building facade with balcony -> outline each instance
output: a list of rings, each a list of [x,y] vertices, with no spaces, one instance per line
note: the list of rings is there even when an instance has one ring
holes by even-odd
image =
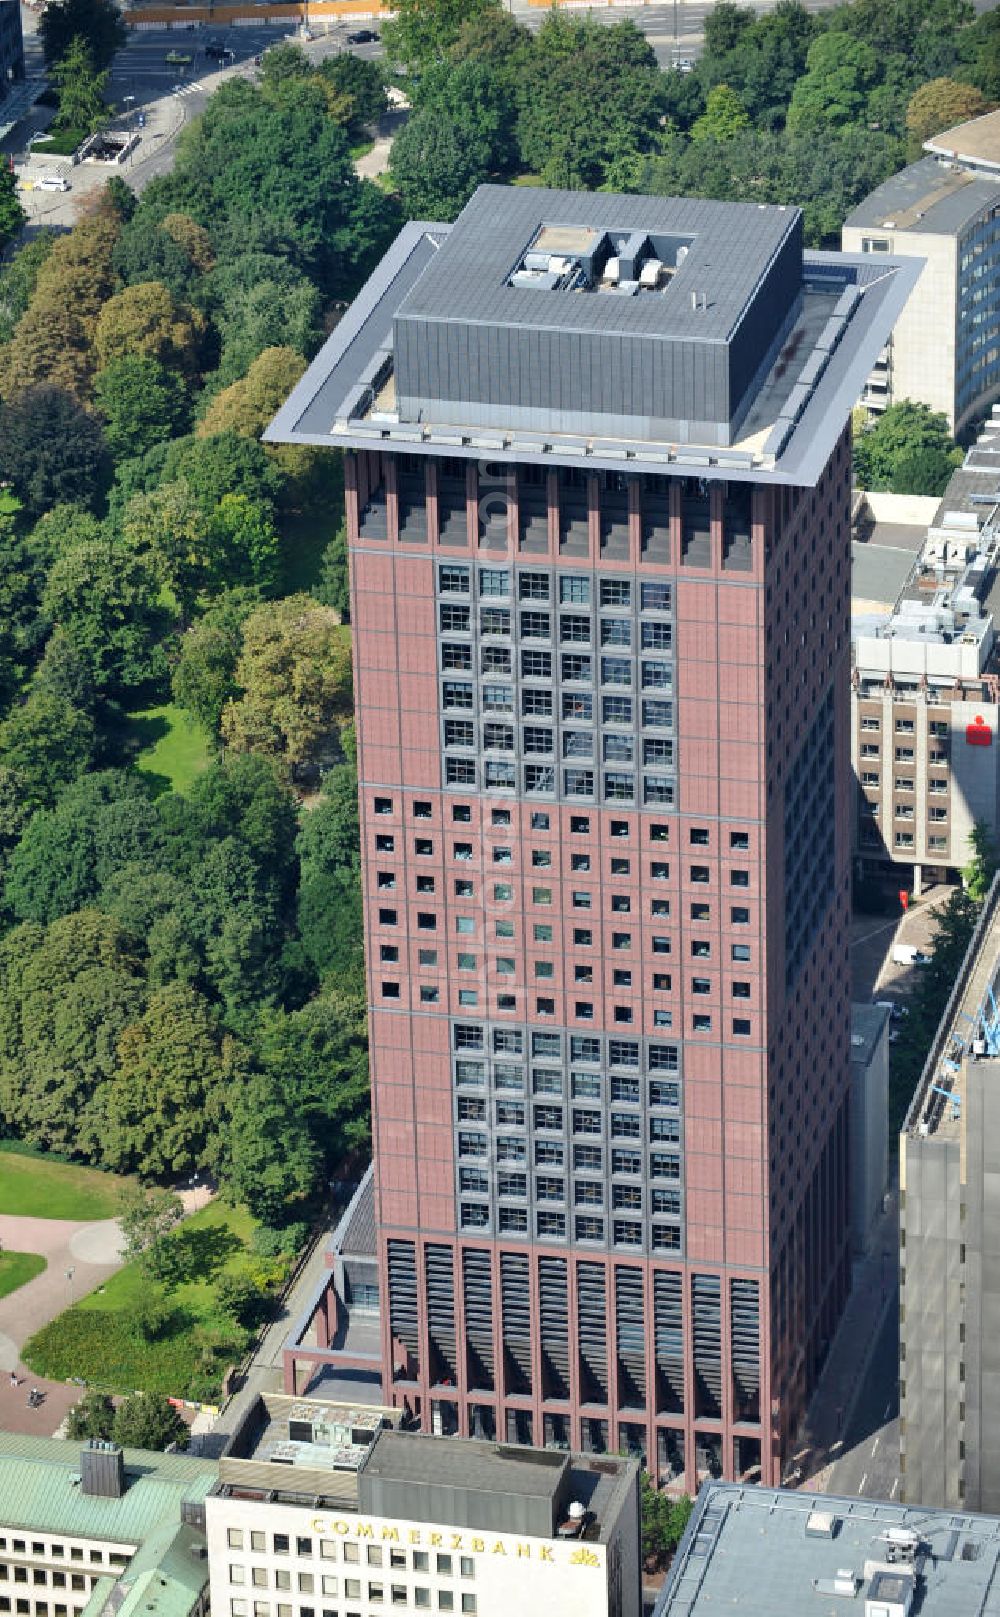
[[[453,226],[409,224],[269,429],[269,439],[344,450],[350,547],[375,1146],[374,1200],[384,1401],[406,1406],[429,1431],[639,1456],[663,1482],[692,1490],[705,1475],[777,1477],[835,1328],[849,1282],[848,1087],[850,407],[916,276],[913,263],[803,252],[797,209],[483,187]]]
[[[919,401],[944,414],[953,435],[960,435],[987,411],[1000,392],[1000,113],[992,113],[943,133],[926,143],[927,155],[884,182],[854,209],[841,229],[844,251],[912,256],[924,262],[924,270],[866,382],[860,400],[871,416],[904,399]]]

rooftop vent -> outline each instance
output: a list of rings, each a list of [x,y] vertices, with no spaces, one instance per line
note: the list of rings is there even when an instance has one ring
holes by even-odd
[[[119,1498],[125,1493],[124,1460],[122,1447],[112,1442],[92,1438],[81,1452],[81,1492],[92,1497]]]

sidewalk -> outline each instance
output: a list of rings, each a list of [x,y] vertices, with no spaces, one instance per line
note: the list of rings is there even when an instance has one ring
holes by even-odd
[[[898,1188],[894,1177],[890,1189],[890,1209],[879,1217],[868,1256],[855,1261],[851,1294],[801,1430],[787,1483],[811,1491],[825,1491],[845,1433],[849,1428],[854,1408],[864,1387],[866,1373],[887,1310],[897,1306],[898,1232]]]

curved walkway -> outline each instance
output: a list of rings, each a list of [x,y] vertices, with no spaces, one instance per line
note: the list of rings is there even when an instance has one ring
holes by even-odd
[[[0,1301],[0,1429],[51,1436],[80,1395],[79,1387],[61,1382],[46,1382],[32,1377],[20,1361],[20,1351],[31,1336],[76,1301],[103,1283],[122,1266],[124,1259],[122,1236],[116,1219],[80,1222],[0,1214],[0,1241],[5,1249],[38,1253],[45,1257],[48,1265],[42,1273]],[[179,1192],[187,1215],[204,1206],[211,1197],[207,1186]],[[45,1393],[44,1402],[36,1409],[29,1408],[26,1395],[33,1384]],[[11,1386],[12,1372],[18,1377],[18,1387]]]
[[[123,1261],[121,1234],[116,1219],[88,1223],[0,1214],[0,1240],[6,1249],[39,1253],[47,1259],[45,1271],[0,1301],[0,1427],[47,1436],[57,1428],[79,1391],[62,1383],[28,1382],[28,1373],[20,1363],[20,1351],[27,1339],[74,1301],[114,1274]],[[28,1385],[37,1385],[47,1394],[44,1403],[36,1410],[27,1406]],[[12,1370],[18,1375],[19,1386],[14,1389],[10,1380]]]

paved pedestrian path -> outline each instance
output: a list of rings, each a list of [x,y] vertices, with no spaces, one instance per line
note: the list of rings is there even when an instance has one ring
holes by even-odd
[[[30,1337],[86,1294],[96,1289],[114,1274],[124,1263],[124,1243],[117,1219],[86,1222],[0,1215],[0,1241],[5,1249],[38,1253],[46,1258],[47,1268],[24,1286],[0,1300],[0,1429],[51,1436],[80,1395],[80,1387],[32,1378],[20,1359],[21,1350]],[[202,1186],[179,1192],[186,1214],[196,1211],[210,1200],[210,1190]],[[27,1394],[33,1384],[45,1393],[44,1403],[36,1410],[28,1407]],[[12,1373],[17,1379],[17,1387],[11,1384]]]

